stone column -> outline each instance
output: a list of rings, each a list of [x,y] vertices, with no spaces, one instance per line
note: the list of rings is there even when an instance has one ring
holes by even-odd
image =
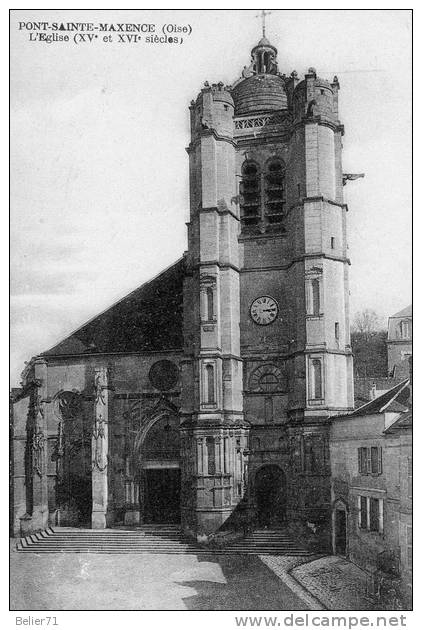
[[[224,473],[227,473],[226,474],[230,472],[230,450],[229,452],[230,446],[230,441],[228,437],[224,437]]]
[[[35,530],[46,528],[48,524],[48,496],[47,463],[47,431],[45,415],[45,399],[47,396],[47,364],[44,358],[37,358],[34,364],[34,381],[36,386],[33,395],[33,408],[34,418],[33,422],[32,451],[33,500],[32,525],[32,529]]]
[[[198,475],[202,475],[204,474],[203,465],[203,439],[201,438],[197,438],[196,442],[197,446],[197,473]]]
[[[224,459],[224,451],[225,441],[224,443],[225,438],[221,436],[220,441],[220,474],[223,475],[225,471],[224,464],[225,460]]]
[[[92,529],[101,529],[106,528],[106,516],[108,504],[108,486],[107,479],[108,457],[108,429],[109,407],[109,376],[107,367],[95,368],[94,394],[95,398],[94,405],[94,419],[92,437]]]
[[[219,475],[222,472],[221,467],[221,445],[222,447],[221,438],[218,436],[214,438],[215,449],[214,454],[215,452],[215,474]]]
[[[203,454],[203,473],[204,475],[208,475],[208,453],[207,440],[204,436],[204,438],[202,438]]]

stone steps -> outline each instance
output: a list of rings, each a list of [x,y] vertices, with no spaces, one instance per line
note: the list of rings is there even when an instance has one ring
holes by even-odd
[[[109,554],[183,554],[206,555],[212,554],[223,555],[233,554],[240,555],[283,555],[306,556],[310,554],[294,542],[292,538],[283,530],[259,530],[241,539],[229,543],[220,549],[203,547],[188,539],[184,538],[178,526],[144,526],[133,530],[117,529],[98,530],[63,528],[54,527],[21,539],[16,548],[18,552],[43,553],[86,553]]]

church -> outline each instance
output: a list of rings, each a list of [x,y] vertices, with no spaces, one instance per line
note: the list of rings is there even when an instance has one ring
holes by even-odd
[[[12,395],[11,526],[16,537],[52,526],[107,528],[157,523],[180,523],[184,535],[205,543],[221,531],[243,532],[249,528],[309,523],[316,529],[329,528],[331,515],[329,417],[353,410],[353,368],[350,341],[346,205],[343,200],[342,141],[344,130],[338,114],[339,79],[325,80],[311,67],[302,79],[295,71],[285,75],[278,70],[276,47],[267,40],[264,29],[263,37],[252,49],[250,62],[231,86],[206,82],[190,105],[190,142],[188,148],[190,188],[190,219],[188,223],[188,249],[176,263],[84,325],[54,347],[31,359],[22,374],[22,387]]]

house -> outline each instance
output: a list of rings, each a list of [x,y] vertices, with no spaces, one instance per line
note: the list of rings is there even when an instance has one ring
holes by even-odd
[[[387,341],[388,363],[388,372],[391,377],[404,378],[409,376],[409,361],[412,356],[412,340],[413,334],[412,311],[412,305],[409,306],[390,317],[388,321],[388,334]]]
[[[383,581],[398,583],[398,590],[401,598],[408,602],[411,587],[412,563],[412,411],[410,397],[410,380],[405,378],[401,383],[354,411],[332,418],[330,433],[330,455],[332,472],[331,489],[332,511],[332,553],[345,556],[368,572],[376,586]]]

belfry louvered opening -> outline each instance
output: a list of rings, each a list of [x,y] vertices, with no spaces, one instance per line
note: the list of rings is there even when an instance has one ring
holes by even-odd
[[[240,197],[242,229],[257,226],[260,220],[261,194],[260,175],[258,166],[254,163],[248,161],[243,164],[242,171],[242,179],[240,187]]]
[[[267,225],[277,227],[283,222],[285,211],[285,166],[283,161],[279,159],[269,162],[265,177],[265,216]]]

